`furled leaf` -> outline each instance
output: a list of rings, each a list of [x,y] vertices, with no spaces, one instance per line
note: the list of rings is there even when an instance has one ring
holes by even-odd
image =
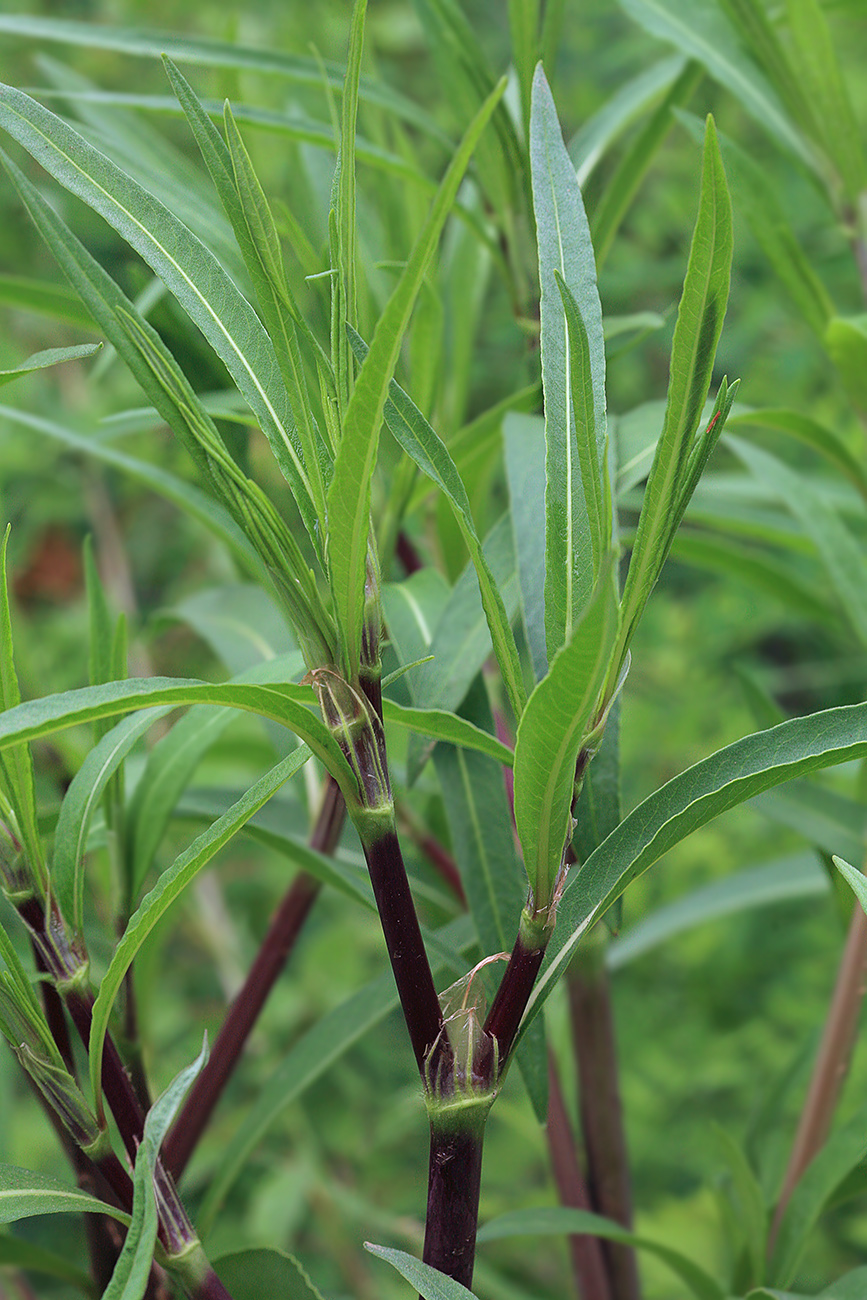
[[[401,343],[414,304],[462,178],[476,144],[506,86],[501,81],[479,111],[454,156],[399,281],[380,316],[365,362],[359,372],[346,413],[328,500],[329,523],[328,558],[336,615],[342,635],[345,665],[352,677],[357,673],[361,637],[364,577],[370,520],[370,483],[376,461],[380,424]]]
[[[719,751],[675,777],[636,807],[569,880],[560,903],[557,927],[548,946],[546,961],[528,1005],[527,1019],[537,1014],[588,928],[633,881],[677,843],[721,813],[765,790],[807,773],[867,755],[867,705],[855,705],[795,719],[747,737]]]
[[[151,1108],[145,1120],[144,1131],[136,1156],[133,1184],[134,1196],[131,1223],[121,1252],[102,1300],[142,1300],[148,1285],[158,1230],[158,1211],[154,1188],[154,1171],[161,1144],[187,1092],[204,1065],[208,1054],[206,1040],[202,1052],[193,1063],[180,1072]]]
[[[696,471],[704,464],[721,431],[731,401],[722,388],[718,399],[729,404],[713,416],[703,436],[695,437],[705,403],[727,303],[732,252],[731,208],[712,120],[707,121],[699,209],[673,339],[665,419],[647,485],[623,595],[623,617],[618,668],[651,591],[657,579],[698,477]]]
[[[52,1179],[31,1171],[2,1163],[0,1167],[0,1223],[6,1224],[37,1215],[59,1213],[99,1213],[106,1214],[124,1224],[129,1223],[129,1216],[122,1211],[76,1188],[69,1188]]]
[[[548,905],[562,866],[564,850],[571,831],[571,808],[574,792],[576,761],[580,749],[600,720],[597,715],[618,629],[618,606],[613,574],[611,568],[600,580],[596,593],[562,649],[556,654],[546,677],[536,686],[518,727],[515,756],[515,818],[536,910]]]
[[[604,344],[593,248],[579,186],[563,141],[551,93],[540,65],[534,78],[530,144],[531,173],[539,252],[542,377],[545,395],[546,465],[545,526],[546,548],[545,606],[546,641],[549,660],[567,640],[589,597],[594,577],[593,551],[588,518],[591,514],[582,485],[582,465],[592,465],[593,493],[602,501],[601,478],[606,434]],[[571,335],[554,273],[558,273],[573,298],[581,318],[584,366],[579,380],[581,420],[573,399]],[[579,456],[578,440],[583,437],[586,446]]]
[[[53,366],[64,361],[82,359],[92,355],[100,349],[101,344],[87,344],[70,347],[56,348],[39,352],[34,354],[14,368],[7,370],[0,370],[0,386],[8,383],[22,375]]]
[[[461,477],[446,447],[407,394],[392,380],[384,410],[385,421],[393,436],[422,471],[438,485],[448,500],[474,566],[493,646],[515,716],[519,716],[527,700],[517,649],[502,595],[486,557],[475,527],[471,507]],[[356,332],[350,329],[350,340],[357,357],[363,362],[369,350]]]
[[[309,750],[302,746],[259,779],[243,797],[191,844],[159,878],[152,890],[147,894],[130,920],[100,984],[99,992],[93,1007],[89,1047],[91,1082],[95,1096],[99,1096],[104,1042],[114,1001],[137,952],[160,919],[197,874],[271,796],[300,769],[310,756]]]
[[[423,1300],[478,1300],[473,1292],[445,1274],[401,1250],[384,1247],[365,1242],[365,1249],[389,1263],[418,1291]]]
[[[477,1238],[478,1243],[526,1235],[560,1235],[585,1233],[630,1245],[653,1254],[662,1259],[699,1300],[724,1300],[725,1293],[717,1282],[699,1266],[679,1251],[635,1234],[608,1218],[585,1211],[559,1207],[541,1208],[508,1212],[485,1224],[479,1231]]]

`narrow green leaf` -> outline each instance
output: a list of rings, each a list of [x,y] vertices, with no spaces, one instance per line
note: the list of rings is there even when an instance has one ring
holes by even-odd
[[[867,1106],[861,1106],[849,1121],[834,1132],[804,1172],[794,1190],[781,1221],[769,1267],[769,1280],[773,1285],[786,1286],[792,1282],[814,1226],[832,1194],[842,1181],[867,1155]]]
[[[607,950],[606,963],[611,970],[617,970],[680,934],[747,909],[776,905],[793,900],[825,897],[829,890],[828,877],[818,863],[814,853],[810,852],[793,857],[787,857],[768,865],[744,870],[700,888],[651,913],[610,944]]]
[[[867,324],[867,315],[847,317],[836,316],[828,321],[825,336],[826,346],[847,393],[853,404],[862,415],[867,411]]]
[[[344,70],[339,65],[285,53],[279,50],[256,48],[233,42],[137,28],[127,28],[61,18],[0,14],[0,32],[23,38],[34,37],[40,42],[54,42],[93,49],[112,50],[135,57],[160,58],[165,52],[177,62],[215,68],[246,69],[280,75],[289,81],[321,88],[324,83],[339,94],[343,85]],[[447,147],[452,144],[433,119],[414,103],[379,79],[363,78],[360,89],[361,97],[412,124]]]
[[[817,783],[806,781],[794,781],[774,790],[765,792],[753,801],[753,806],[776,823],[787,826],[802,836],[812,845],[826,854],[838,853],[857,861],[863,860],[867,838],[867,809],[860,800],[850,798]]]
[[[568,144],[568,151],[576,170],[579,185],[584,185],[610,147],[662,92],[666,92],[684,70],[685,60],[680,56],[670,56],[641,72],[621,86],[584,124]]]
[[[292,1296],[294,1300],[325,1300],[300,1263],[292,1254],[270,1248],[253,1248],[222,1256],[213,1262],[214,1271],[235,1300],[260,1300],[264,1296]]]
[[[517,74],[520,91],[522,114],[525,132],[529,129],[533,77],[535,67],[541,56],[540,47],[540,0],[509,0],[509,19],[512,57]]]
[[[584,1233],[630,1245],[653,1254],[662,1259],[699,1300],[724,1300],[725,1293],[713,1278],[686,1256],[671,1248],[635,1234],[608,1218],[582,1210],[540,1207],[536,1209],[508,1212],[485,1224],[479,1231],[477,1238],[479,1243],[526,1235],[559,1235]]]
[[[148,1285],[156,1242],[159,1218],[154,1186],[154,1172],[161,1144],[187,1092],[204,1065],[208,1054],[206,1039],[202,1051],[192,1064],[180,1072],[151,1108],[145,1120],[143,1136],[136,1157],[133,1183],[134,1197],[131,1223],[121,1252],[102,1300],[142,1300]]]
[[[798,411],[774,408],[738,412],[737,416],[730,416],[726,426],[730,430],[744,426],[751,426],[781,431],[801,441],[823,456],[849,479],[862,495],[867,499],[867,467],[850,449],[848,445],[837,431]]]
[[[103,977],[93,1009],[88,1054],[93,1095],[99,1097],[104,1042],[114,1001],[137,952],[160,919],[197,874],[267,800],[300,769],[310,756],[310,751],[304,745],[260,778],[241,799],[191,844],[160,877],[156,884],[141,902],[116,947],[107,971]]]
[[[515,716],[520,716],[527,699],[517,649],[501,591],[492,572],[476,530],[470,505],[463,482],[447,448],[406,393],[392,379],[389,389],[390,396],[384,407],[384,420],[394,437],[416,464],[441,490],[448,500],[475,569],[483,607],[491,634],[492,643]],[[350,329],[350,342],[362,363],[369,351],[358,333]]]
[[[78,299],[66,286],[0,273],[0,302],[6,305],[86,329],[95,330],[95,324],[91,315]]]
[[[56,895],[63,917],[81,934],[83,923],[84,883],[84,860],[92,818],[112,777],[140,738],[157,720],[170,712],[170,705],[160,709],[150,710],[126,718],[109,731],[90,752],[70,784],[61,804],[55,836],[51,873],[52,891]]]
[[[353,368],[346,338],[341,328],[342,322],[355,328],[358,318],[357,291],[357,240],[355,143],[357,126],[358,94],[363,48],[367,0],[355,0],[351,19],[348,58],[341,105],[340,149],[337,182],[338,273],[341,277],[340,287],[343,295],[343,306],[338,323],[338,357],[332,358],[338,385],[344,381],[347,399],[352,387]]]
[[[545,615],[547,649],[549,660],[566,641],[589,598],[594,576],[587,506],[582,488],[577,436],[586,438],[591,464],[602,466],[606,436],[604,343],[593,248],[577,177],[564,145],[553,100],[540,65],[534,77],[530,145],[530,163],[539,252],[542,378],[545,395],[546,467],[545,526],[546,548]],[[558,272],[576,302],[588,340],[581,406],[586,418],[577,435],[571,372],[570,333],[554,274]]]
[[[817,0],[787,0],[786,7],[791,42],[789,52],[796,82],[803,90],[804,100],[808,104],[819,143],[839,174],[847,199],[857,203],[862,192],[867,186],[867,165],[861,139],[861,133],[833,46],[826,18]]]
[[[862,547],[837,513],[817,491],[807,476],[796,472],[775,456],[737,438],[730,438],[727,443],[767,490],[776,494],[798,520],[805,533],[812,539],[820,555],[833,588],[838,596],[843,610],[853,629],[863,644],[867,644],[867,568]]]
[[[584,934],[626,887],[676,844],[725,811],[766,790],[807,773],[867,755],[867,705],[856,705],[818,713],[809,717],[793,719],[768,730],[751,735],[719,751],[674,778],[637,806],[568,881],[559,907],[558,924],[551,939],[542,972],[529,1002],[527,1020],[538,1013]]]
[[[370,349],[357,378],[346,414],[328,500],[329,522],[329,568],[338,622],[342,633],[344,663],[353,677],[357,674],[362,622],[364,576],[370,520],[370,484],[376,460],[380,424],[401,343],[418,293],[472,152],[506,86],[503,80],[484,103],[452,159],[426,221],[398,283],[379,318]]]
[[[582,746],[599,721],[600,696],[608,673],[618,628],[618,607],[613,573],[611,569],[601,577],[597,590],[565,646],[555,655],[548,674],[534,689],[518,728],[515,755],[515,819],[536,910],[541,910],[551,902],[571,827],[571,807],[574,791],[576,760]]]
[[[270,595],[260,587],[242,583],[224,583],[195,592],[166,611],[166,617],[176,618],[186,623],[224,665],[233,676],[241,674],[266,661],[284,657],[293,647],[293,639],[284,615]],[[287,665],[287,676],[292,680],[304,670],[299,657],[297,668],[289,667],[290,661],[282,658]]]
[[[764,1276],[769,1217],[762,1190],[742,1148],[725,1129],[714,1123],[712,1131],[714,1139],[727,1168],[730,1181],[725,1190],[732,1204],[736,1223],[743,1237],[749,1262],[749,1276],[756,1281],[761,1281]]]
[[[809,166],[814,166],[813,154],[791,122],[764,77],[741,49],[736,36],[716,0],[691,0],[687,7],[676,0],[621,0],[621,5],[629,16],[653,35],[673,45],[683,54],[704,64],[709,74],[728,92],[733,94],[757,122],[798,158]]]
[[[31,1171],[6,1164],[0,1164],[0,1223],[6,1224],[37,1215],[59,1213],[97,1213],[106,1214],[124,1224],[129,1224],[129,1216],[117,1208],[75,1188],[68,1188],[52,1179]]]
[[[96,150],[62,120],[13,87],[1,87],[0,92],[0,123],[59,181],[103,216],[158,274],[208,340],[229,371],[262,426],[281,469],[290,485],[310,534],[315,535],[316,511],[282,382],[277,382],[274,349],[255,313],[211,253],[167,208]]]
[[[200,703],[219,704],[244,709],[287,726],[306,742],[335,778],[350,802],[357,796],[354,776],[338,745],[325,725],[305,704],[308,699],[315,705],[311,688],[284,682],[278,685],[241,683],[211,684],[186,679],[151,678],[137,679],[71,691],[22,704],[0,715],[0,750],[21,741],[37,738],[74,725],[127,712],[132,708],[151,707],[168,704],[173,707]]]
[[[512,751],[495,737],[458,715],[444,710],[408,707],[387,698],[384,703],[384,721],[433,739],[484,754],[501,764],[511,767],[515,759]]]
[[[458,1282],[436,1269],[401,1250],[384,1247],[365,1242],[365,1249],[389,1263],[418,1291],[423,1300],[477,1300],[475,1294]]]
[[[839,856],[834,855],[833,860],[835,865],[852,889],[863,909],[867,912],[867,879],[861,871],[855,868]]]
[[[727,302],[732,254],[731,208],[713,123],[707,119],[699,209],[673,338],[666,414],[644,498],[623,596],[623,619],[618,662],[622,659],[653,586],[656,582],[688,500],[684,498],[692,461],[703,440],[694,441],[707,395]],[[719,434],[721,421],[712,419],[705,437]]]
[[[625,215],[640,186],[674,123],[674,109],[688,103],[703,76],[703,67],[698,63],[690,60],[668,90],[663,100],[640,130],[607,183],[594,215],[593,228],[593,243],[596,255],[597,268],[601,270]]]
[[[34,354],[15,368],[8,370],[0,370],[0,387],[23,375],[66,361],[81,359],[92,355],[100,349],[102,345],[98,343],[45,350]]]

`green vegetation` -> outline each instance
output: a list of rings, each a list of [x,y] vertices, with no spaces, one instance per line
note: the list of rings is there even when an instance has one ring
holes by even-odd
[[[0,1027],[0,1269],[14,1296],[288,1296],[624,1300],[855,1297],[863,1293],[867,1069],[856,1040],[867,956],[865,824],[867,185],[858,3],[623,0],[621,6],[419,0],[380,7],[355,4],[241,16],[233,30],[203,8],[184,32],[159,31],[160,5],[105,20],[0,14],[3,241],[0,350],[3,540],[0,595]]]

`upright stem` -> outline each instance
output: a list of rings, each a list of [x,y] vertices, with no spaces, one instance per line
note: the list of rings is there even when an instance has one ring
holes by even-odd
[[[227,1014],[205,1066],[193,1085],[163,1147],[164,1162],[175,1178],[180,1178],[240,1058],[247,1040],[270,993],[283,970],[299,934],[320,890],[320,883],[305,871],[296,876],[273,916],[268,931],[244,983]],[[346,809],[342,794],[331,777],[326,780],[322,804],[310,841],[311,847],[322,853],[333,854],[342,832]]]
[[[855,1040],[867,976],[867,915],[857,903],[854,909],[805,1103],[802,1111],[769,1238],[769,1250],[773,1247],[780,1224],[794,1189],[804,1171],[823,1145],[829,1131]]]
[[[469,1288],[472,1283],[480,1190],[484,1127],[484,1116],[479,1123],[463,1128],[431,1122],[428,1196],[423,1261]]]
[[[592,1199],[596,1211],[630,1228],[632,1224],[632,1202],[628,1160],[619,1087],[617,1055],[609,977],[604,962],[604,944],[591,940],[578,952],[566,977],[580,1090],[580,1112]],[[612,1300],[640,1300],[640,1288],[635,1251],[630,1247],[605,1241],[603,1251],[608,1264]]]
[[[567,1112],[554,1056],[549,1052],[548,1064],[549,1082],[549,1109],[546,1129],[553,1173],[562,1205],[571,1208],[594,1211],[585,1177],[578,1162],[574,1137]],[[580,1300],[613,1300],[601,1239],[587,1234],[574,1234],[569,1236],[569,1242],[573,1271]]]

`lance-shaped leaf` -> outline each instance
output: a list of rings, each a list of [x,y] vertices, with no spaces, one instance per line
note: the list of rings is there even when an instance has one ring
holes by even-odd
[[[664,421],[645,493],[623,596],[623,617],[617,667],[622,663],[641,613],[656,582],[689,499],[720,434],[734,395],[723,382],[717,404],[703,437],[695,437],[707,396],[727,302],[732,254],[731,208],[713,122],[707,119],[699,208],[672,346],[668,395]]]
[[[526,702],[526,694],[517,649],[502,594],[486,558],[476,530],[471,507],[462,479],[445,445],[407,394],[392,380],[384,410],[385,421],[393,436],[422,471],[437,484],[448,500],[476,572],[483,607],[490,631],[492,643],[515,716],[519,717]],[[357,357],[363,362],[369,350],[355,330],[349,329],[350,341]]]
[[[548,947],[545,964],[529,1002],[526,1022],[537,1014],[570,961],[581,938],[629,884],[678,843],[717,816],[764,791],[806,773],[867,756],[867,704],[824,711],[808,717],[794,719],[746,737],[701,761],[661,787],[634,809],[569,879],[558,909],[558,923]]]
[[[475,146],[506,86],[502,80],[477,113],[449,166],[426,221],[398,283],[380,317],[367,356],[357,378],[346,413],[328,500],[329,523],[328,560],[336,615],[343,639],[343,658],[352,678],[358,671],[364,598],[364,582],[370,521],[370,486],[377,455],[380,425],[401,342],[421,285]]]
[[[148,1285],[158,1229],[158,1211],[154,1187],[154,1172],[161,1144],[186,1094],[203,1067],[208,1055],[206,1040],[201,1052],[193,1063],[180,1072],[151,1108],[145,1120],[143,1136],[136,1157],[133,1183],[134,1193],[132,1216],[125,1242],[102,1300],[142,1300]]]
[[[444,710],[407,707],[387,698],[384,702],[384,721],[431,738],[484,754],[501,764],[511,767],[514,757],[512,751],[495,737],[466,719]]]
[[[561,868],[570,824],[577,755],[596,723],[601,691],[607,677],[618,628],[618,604],[612,568],[602,576],[591,601],[569,639],[554,658],[548,674],[534,689],[518,728],[515,755],[515,818],[536,911],[550,904]]]
[[[122,1211],[76,1188],[68,1188],[53,1179],[23,1168],[2,1164],[0,1168],[0,1223],[5,1224],[42,1214],[65,1213],[97,1213],[106,1214],[124,1224],[129,1224],[129,1216]]]
[[[70,347],[49,349],[32,355],[19,365],[10,370],[0,370],[0,387],[21,376],[65,361],[81,359],[92,355],[99,350],[102,345],[97,343],[80,345]]]
[[[601,478],[606,433],[604,344],[593,247],[576,174],[565,147],[551,94],[540,64],[534,77],[530,138],[531,173],[539,255],[542,376],[545,399],[546,461],[545,525],[546,547],[545,607],[546,640],[549,660],[567,640],[590,596],[594,578],[594,548],[598,557],[604,490]],[[573,341],[556,275],[570,292],[583,328]],[[574,364],[581,371],[572,381]]]
[[[175,900],[219,850],[227,844],[255,812],[259,810],[276,791],[300,769],[310,756],[310,749],[301,746],[267,773],[188,847],[162,875],[135,912],[116,948],[103,979],[93,1008],[89,1046],[90,1077],[95,1097],[99,1096],[104,1042],[114,1001],[126,975],[140,947]]]
[[[262,426],[281,469],[289,483],[309,532],[315,536],[317,518],[310,485],[272,345],[256,314],[211,253],[192,232],[163,205],[63,121],[23,93],[7,86],[0,87],[0,123],[49,173],[106,219],[158,274],[221,358]]]
[[[401,1250],[376,1245],[365,1241],[365,1249],[374,1255],[386,1261],[412,1285],[413,1290],[418,1291],[422,1300],[478,1300],[475,1294],[462,1284],[433,1267]]]

